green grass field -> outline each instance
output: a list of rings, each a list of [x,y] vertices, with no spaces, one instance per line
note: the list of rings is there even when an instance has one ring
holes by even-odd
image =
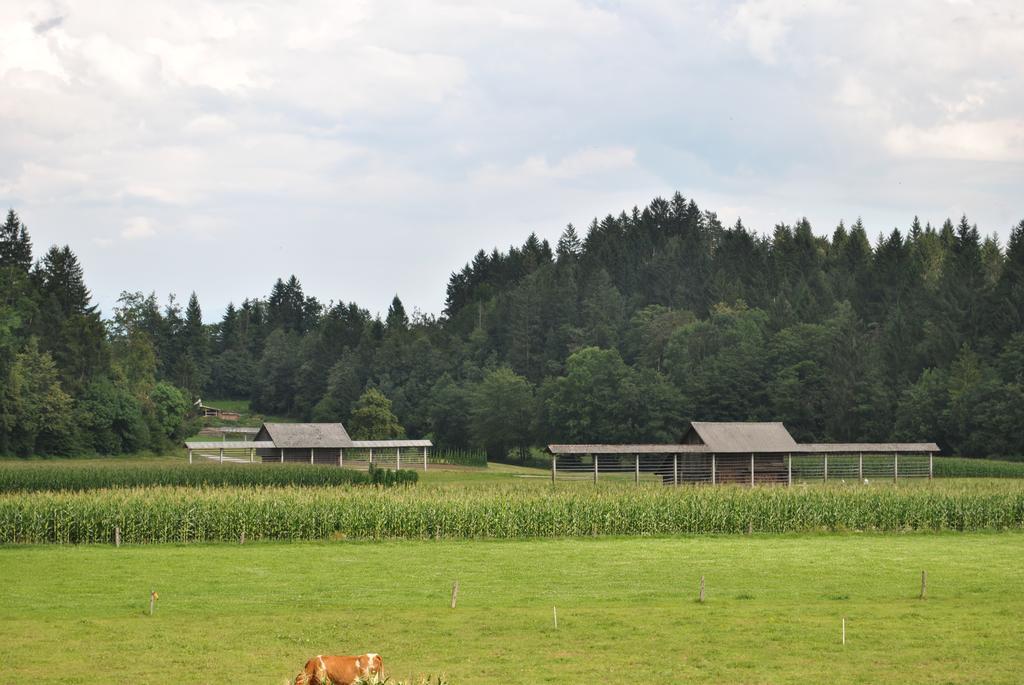
[[[327,543],[113,547],[0,547],[0,680],[8,682],[85,683],[281,683],[295,674],[307,657],[324,652],[380,651],[394,676],[447,672],[453,685],[503,683],[802,683],[827,681],[841,683],[1020,683],[1019,619],[1024,613],[1024,533],[976,534],[755,536],[523,541]],[[160,593],[155,617],[145,615],[150,588]],[[694,602],[700,575],[706,575],[707,602]],[[920,572],[929,572],[928,599],[919,601]],[[449,609],[451,583],[460,580],[458,609]],[[840,624],[847,618],[847,645],[840,644]],[[558,606],[559,629],[552,627],[553,606]]]

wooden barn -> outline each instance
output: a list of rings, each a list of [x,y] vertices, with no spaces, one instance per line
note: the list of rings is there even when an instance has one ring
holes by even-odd
[[[547,449],[552,455],[552,479],[592,478],[596,483],[602,475],[629,474],[636,480],[653,478],[669,484],[706,482],[712,484],[791,484],[796,481],[839,479],[861,481],[869,478],[932,477],[933,454],[939,451],[935,443],[875,443],[801,444],[796,442],[782,422],[691,422],[677,444],[551,444]]]
[[[342,423],[263,423],[255,437],[255,442],[271,442],[275,447],[257,449],[256,454],[265,462],[273,461],[336,464],[343,455],[343,450],[354,446],[352,441]]]
[[[427,468],[432,441],[426,440],[352,440],[342,423],[264,423],[256,432],[251,441],[186,441],[190,464],[196,456],[207,460],[237,462],[288,463],[324,464],[356,468],[367,468],[371,465],[392,468]]]

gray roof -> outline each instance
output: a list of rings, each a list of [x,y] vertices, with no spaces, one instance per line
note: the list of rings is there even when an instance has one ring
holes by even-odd
[[[782,422],[691,422],[691,429],[701,440],[708,450],[714,453],[787,453],[799,450],[798,446]]]
[[[701,445],[683,444],[552,444],[548,446],[548,451],[556,455],[568,455],[577,454],[581,455],[604,454],[622,455],[641,454],[707,453],[707,448]]]
[[[191,450],[248,449],[266,449],[275,447],[274,442],[264,441],[186,441],[185,444],[187,448]]]
[[[344,427],[341,423],[264,423],[263,427],[277,448],[348,448],[353,446],[353,442]]]
[[[422,439],[422,440],[397,439],[395,440],[358,440],[352,441],[352,447],[357,448],[413,448],[432,447],[433,443],[429,440]]]
[[[860,453],[873,454],[914,453],[939,453],[939,447],[934,443],[833,443],[823,444],[801,443],[796,451],[802,453],[816,454],[829,453],[854,454]]]

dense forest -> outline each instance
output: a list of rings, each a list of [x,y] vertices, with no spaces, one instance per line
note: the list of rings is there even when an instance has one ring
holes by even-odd
[[[520,247],[480,252],[450,277],[442,315],[408,314],[397,295],[383,320],[354,303],[324,302],[306,294],[295,276],[275,282],[269,295],[229,305],[217,324],[205,324],[195,293],[183,307],[173,296],[161,304],[155,294],[123,292],[108,321],[93,307],[80,265],[70,247],[53,247],[34,262],[29,232],[12,210],[0,232],[0,452],[19,454],[116,453],[165,448],[186,431],[188,408],[195,397],[249,398],[255,411],[298,419],[347,422],[358,407],[390,405],[401,423],[386,423],[385,432],[431,437],[444,448],[484,447],[496,459],[547,442],[634,442],[678,440],[687,420],[782,420],[799,441],[936,440],[946,452],[976,456],[1024,454],[1024,273],[1024,221],[1012,228],[1005,247],[994,237],[983,238],[966,217],[936,227],[918,222],[871,237],[861,221],[836,227],[829,237],[815,234],[806,218],[759,235],[738,222],[725,228],[715,214],[678,195],[592,223],[582,235],[570,224],[554,246],[532,234]]]

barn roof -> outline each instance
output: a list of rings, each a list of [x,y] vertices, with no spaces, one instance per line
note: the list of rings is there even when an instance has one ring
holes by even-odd
[[[717,453],[785,453],[799,450],[798,446],[782,422],[692,422],[687,435],[691,432],[695,433],[710,452]]]
[[[405,448],[403,447],[413,448],[432,447],[433,443],[429,440],[425,439],[402,439],[400,440],[356,440],[352,442],[352,446],[356,448],[380,448],[384,449],[391,448]]]
[[[707,450],[703,445],[683,444],[552,444],[548,446],[549,452],[558,455],[566,455],[611,454],[616,455],[641,454],[705,453]]]
[[[344,427],[341,423],[264,423],[263,427],[277,448],[349,448],[353,446],[353,442]]]
[[[827,453],[855,454],[860,453],[874,454],[909,453],[936,453],[941,451],[936,443],[829,443],[825,444],[815,443],[800,443],[798,451],[802,453],[818,454]]]

